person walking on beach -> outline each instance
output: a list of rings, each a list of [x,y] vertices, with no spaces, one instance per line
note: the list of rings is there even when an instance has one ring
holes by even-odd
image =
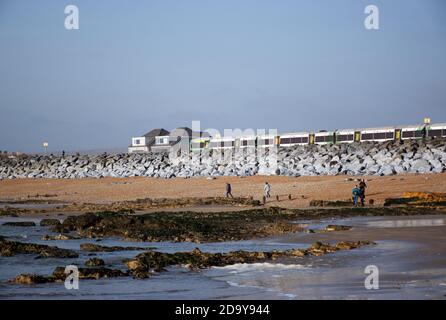
[[[364,179],[362,179],[359,184],[360,193],[359,198],[360,196],[361,206],[363,206],[365,205],[365,190],[367,187],[367,186]]]
[[[356,206],[358,205],[358,199],[360,195],[360,191],[361,192],[357,184],[352,190],[352,195],[355,207]]]
[[[268,182],[265,182],[264,189],[264,196],[265,198],[269,198],[271,197],[270,195],[271,187]]]
[[[233,198],[232,191],[232,187],[230,183],[226,183],[226,198]]]

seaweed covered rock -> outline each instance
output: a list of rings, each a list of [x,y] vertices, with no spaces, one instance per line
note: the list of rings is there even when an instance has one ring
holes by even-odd
[[[32,284],[40,284],[53,282],[56,280],[54,280],[50,277],[33,274],[21,274],[10,280],[9,282],[15,284],[29,285]]]
[[[47,258],[51,257],[58,258],[76,258],[79,256],[75,251],[67,249],[63,249],[56,247],[38,244],[17,242],[15,241],[10,241],[0,237],[0,255],[10,257],[19,254],[36,254],[38,258]]]
[[[141,215],[135,215],[119,212],[110,212],[88,213],[77,216],[71,216],[64,220],[62,224],[51,228],[55,232],[76,232],[81,236],[91,238],[120,237],[126,240],[151,242],[164,241],[211,242],[250,239],[254,237],[260,237],[302,231],[302,227],[290,221],[296,215],[291,211],[274,207],[230,212],[215,212],[207,213],[186,211],[182,212],[160,212]]]
[[[63,282],[67,278],[67,274],[65,272],[65,267],[56,267],[52,274],[52,275],[47,276],[32,274],[22,274],[17,276],[13,279],[9,280],[10,283],[17,284],[27,285],[34,284],[38,284],[58,282]],[[127,276],[129,273],[116,269],[112,269],[100,267],[94,267],[90,268],[78,268],[79,275],[79,279],[95,280],[103,278],[111,278]]]
[[[112,246],[104,246],[91,243],[84,243],[80,244],[80,249],[84,251],[93,252],[107,252],[124,251],[128,251],[147,250],[152,248],[139,247],[137,247],[129,246],[131,247]]]
[[[104,260],[103,260],[99,258],[91,258],[85,262],[85,265],[88,266],[103,266],[105,264]]]
[[[341,225],[327,225],[324,230],[327,231],[344,231],[351,230],[352,228],[351,226]]]
[[[8,226],[25,227],[32,227],[36,226],[35,222],[31,221],[16,221],[12,222],[7,222],[3,223],[3,226]]]
[[[110,278],[127,276],[128,274],[118,269],[113,269],[101,267],[94,267],[92,268],[78,268],[79,274],[79,279],[91,279]],[[58,279],[65,279],[67,275],[65,273],[65,267],[57,267],[53,272],[52,276]]]
[[[56,235],[43,235],[41,239],[45,241],[54,240],[73,240],[80,239],[79,237],[70,235],[68,234],[60,234]]]
[[[361,246],[375,244],[370,241],[360,241],[356,242],[341,242],[333,246],[329,244],[318,242],[314,244],[308,249],[293,249],[282,251],[275,250],[268,252],[250,252],[241,250],[225,253],[212,253],[202,252],[197,248],[192,251],[188,252],[167,253],[154,251],[145,252],[140,254],[133,259],[126,260],[124,262],[129,270],[130,274],[137,278],[146,278],[157,272],[165,271],[167,267],[175,265],[182,265],[192,269],[200,269],[215,266],[223,266],[241,263],[250,263],[261,262],[283,258],[297,258],[309,255],[319,256],[324,254],[331,253],[341,250],[346,250],[355,249]]]
[[[57,219],[42,219],[40,222],[40,226],[50,226],[59,225],[62,223]]]

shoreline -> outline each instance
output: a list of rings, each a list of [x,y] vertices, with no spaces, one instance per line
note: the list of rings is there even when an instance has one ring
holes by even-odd
[[[234,197],[251,197],[255,200],[261,200],[263,193],[263,184],[267,181],[272,185],[272,198],[267,201],[267,206],[279,206],[285,208],[308,208],[311,200],[342,201],[351,199],[351,189],[356,185],[356,179],[365,179],[368,186],[366,190],[366,201],[373,199],[376,206],[384,204],[385,199],[402,197],[405,192],[446,192],[446,173],[431,174],[409,174],[390,176],[326,176],[294,177],[272,176],[234,177],[220,177],[210,180],[206,178],[195,178],[185,179],[179,178],[167,179],[136,177],[132,178],[70,179],[28,179],[0,180],[0,201],[31,200],[35,199],[56,202],[103,204],[149,198],[153,199],[168,198],[182,198],[225,197],[225,183],[231,183]],[[279,202],[274,198],[279,194]],[[290,194],[293,200],[287,199]]]

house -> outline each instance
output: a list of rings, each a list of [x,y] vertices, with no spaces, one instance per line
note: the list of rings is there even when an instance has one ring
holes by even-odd
[[[192,130],[187,127],[180,127],[171,131],[168,135],[162,136],[157,136],[155,144],[151,146],[151,152],[170,152],[173,148],[177,148],[179,150],[182,146],[182,150],[189,151],[189,144],[192,137]]]
[[[155,129],[143,136],[132,138],[132,143],[129,147],[127,152],[131,153],[160,152],[168,152],[176,150],[190,152],[190,144],[193,137],[199,137],[201,133],[194,133],[189,127],[179,127],[170,132],[164,129]]]
[[[142,136],[138,137],[132,137],[132,144],[128,148],[128,153],[142,153],[151,151],[151,147],[157,143],[162,145],[165,141],[165,137],[169,137],[169,131],[161,128],[157,128],[159,129],[154,129]]]

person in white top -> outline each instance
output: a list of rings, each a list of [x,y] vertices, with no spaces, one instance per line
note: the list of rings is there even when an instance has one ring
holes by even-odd
[[[270,195],[271,187],[268,182],[265,182],[264,189],[264,196],[267,198],[271,197]]]

